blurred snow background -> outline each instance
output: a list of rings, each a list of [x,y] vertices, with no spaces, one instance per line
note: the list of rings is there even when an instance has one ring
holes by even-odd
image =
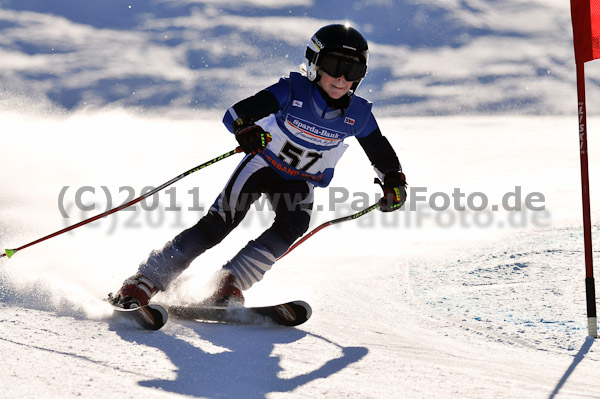
[[[599,351],[587,337],[574,64],[568,1],[466,0],[408,1],[130,0],[82,1],[0,0],[0,169],[4,181],[0,193],[0,248],[13,248],[103,211],[108,205],[105,189],[112,194],[112,206],[124,202],[130,187],[138,196],[145,186],[158,185],[236,145],[219,121],[227,106],[275,82],[302,63],[305,46],[313,32],[326,23],[348,22],[366,34],[371,50],[369,73],[358,93],[376,102],[374,110],[382,129],[400,155],[413,195],[404,210],[389,215],[374,211],[361,219],[326,229],[284,258],[246,297],[249,305],[301,298],[315,309],[311,321],[297,329],[252,328],[172,321],[154,334],[109,321],[110,309],[101,299],[132,273],[147,254],[199,218],[221,189],[237,162],[234,157],[178,182],[173,191],[160,193],[155,211],[125,210],[0,261],[1,396],[14,397],[117,397],[304,398],[308,397],[407,398],[597,398]],[[350,197],[331,206],[341,191],[318,190],[311,228],[364,206],[353,195],[378,192],[366,157],[352,139],[330,189],[346,190]],[[198,259],[169,294],[159,294],[162,301],[193,300],[203,293],[206,278],[270,223],[272,213],[255,211],[221,244]],[[490,200],[482,211],[435,210],[429,200],[451,195],[456,187],[467,196],[479,192]],[[598,119],[590,118],[591,220],[598,220],[599,156]],[[494,211],[504,195],[518,188],[525,194],[543,193],[544,210]],[[596,63],[588,63],[588,112],[598,114],[600,75]],[[78,188],[95,187],[82,195],[83,203],[97,208],[85,212],[74,203]],[[592,229],[596,243],[599,229],[596,222]]]
[[[153,112],[160,108],[170,110],[222,110],[232,103],[273,83],[301,63],[307,41],[316,30],[327,23],[349,23],[364,33],[371,45],[370,73],[359,91],[378,105],[377,113],[389,115],[434,115],[508,113],[545,114],[572,114],[576,107],[574,91],[575,77],[569,3],[561,0],[459,0],[391,1],[231,0],[227,1],[121,0],[90,1],[2,0],[0,4],[0,99],[22,95],[35,98],[38,103],[52,102],[67,110],[122,106]],[[590,68],[590,104],[596,103],[600,75]]]

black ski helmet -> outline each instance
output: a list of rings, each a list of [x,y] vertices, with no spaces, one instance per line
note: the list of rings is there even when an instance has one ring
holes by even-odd
[[[318,81],[319,58],[324,54],[331,52],[341,53],[358,58],[360,63],[365,64],[365,75],[368,62],[368,58],[369,54],[367,41],[361,33],[348,25],[336,24],[332,24],[323,27],[314,34],[308,43],[305,55],[306,72],[309,80],[314,81]],[[351,88],[351,92],[356,91],[363,78],[354,82]]]

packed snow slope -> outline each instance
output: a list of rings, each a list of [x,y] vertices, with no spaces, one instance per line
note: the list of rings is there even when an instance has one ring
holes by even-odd
[[[258,91],[300,65],[308,38],[325,23],[348,22],[366,34],[371,50],[369,72],[358,92],[373,101],[380,126],[398,152],[409,182],[409,200],[402,211],[386,214],[376,211],[352,221],[324,229],[276,264],[263,280],[246,293],[248,306],[302,299],[313,305],[313,318],[298,328],[248,327],[171,320],[161,331],[151,332],[111,320],[111,308],[102,300],[136,270],[144,257],[205,214],[242,156],[231,157],[193,174],[133,207],[0,259],[0,397],[289,398],[600,398],[598,344],[587,338],[575,77],[568,1],[483,0],[363,1],[262,0],[0,1],[0,248],[15,248],[128,201],[203,162],[234,148],[237,143],[219,122],[227,106]],[[311,227],[360,210],[378,199],[374,173],[357,143],[352,140],[330,187],[317,190]],[[158,300],[169,303],[194,302],[209,294],[208,279],[249,240],[259,235],[274,220],[266,201],[261,198],[236,231],[201,257]],[[600,147],[598,119],[590,118],[589,135],[593,236],[598,241]],[[598,113],[600,75],[594,63],[587,64],[589,113]]]
[[[263,280],[246,293],[249,306],[303,298],[313,306],[313,318],[298,328],[248,327],[171,320],[161,331],[150,332],[110,320],[111,309],[101,300],[135,270],[146,255],[204,214],[241,157],[227,159],[189,176],[142,204],[18,252],[10,259],[0,258],[0,381],[3,397],[265,398],[599,398],[600,353],[596,342],[587,339],[578,155],[577,119],[560,117],[441,117],[433,118],[381,118],[381,125],[400,155],[411,187],[405,210],[391,214],[373,212],[356,220],[324,229],[275,265]],[[0,248],[14,248],[98,213],[171,178],[236,146],[217,118],[176,119],[114,111],[63,115],[7,111],[0,113],[3,188],[0,192]],[[375,200],[374,173],[357,143],[352,141],[330,188],[316,190],[316,210],[311,226],[355,211]],[[157,300],[174,303],[196,300],[207,294],[207,277],[273,221],[266,203],[260,200],[241,226],[220,245],[198,258],[169,292],[159,294]],[[590,136],[593,219],[598,221],[599,140]],[[598,224],[594,222],[593,237],[598,240]],[[597,129],[598,121],[593,118],[590,129]]]
[[[434,115],[508,113],[570,115],[577,110],[573,92],[575,73],[569,3],[563,0],[331,0],[226,0],[112,0],[94,1],[0,0],[0,97],[34,93],[39,100],[46,99],[69,109],[127,106],[147,111],[158,108],[198,110],[207,108],[220,109],[273,83],[301,63],[308,40],[317,29],[328,23],[350,23],[364,33],[370,43],[371,53],[368,78],[363,82],[362,92],[379,105],[379,112],[391,115]],[[587,69],[589,87],[599,89],[600,71],[592,62]],[[599,90],[588,90],[590,103],[600,102]],[[600,113],[591,106],[589,112]]]

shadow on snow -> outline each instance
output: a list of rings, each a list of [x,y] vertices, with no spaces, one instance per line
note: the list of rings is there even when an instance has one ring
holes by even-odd
[[[551,394],[550,393],[549,399],[554,399],[560,390],[567,381],[577,367],[585,357],[594,343],[594,339],[591,337],[587,337],[579,352],[575,355],[572,363],[566,371]]]
[[[153,380],[138,382],[142,386],[196,397],[261,399],[274,392],[290,392],[317,379],[326,378],[335,374],[361,359],[368,353],[368,349],[363,347],[343,347],[325,338],[296,329],[290,328],[243,326],[186,322],[176,322],[194,330],[200,338],[227,350],[220,353],[209,353],[175,336],[161,331],[151,334],[137,330],[118,328],[116,324],[111,327],[125,340],[156,348],[164,352],[176,368],[176,380]],[[341,350],[341,356],[329,359],[324,364],[314,358],[314,352],[307,352],[304,360],[297,358],[303,354],[297,352],[295,360],[305,365],[317,363],[314,367],[308,366],[312,371],[289,378],[283,378],[278,375],[283,369],[280,364],[280,357],[272,354],[276,345],[292,344],[308,336],[313,337],[335,346]]]

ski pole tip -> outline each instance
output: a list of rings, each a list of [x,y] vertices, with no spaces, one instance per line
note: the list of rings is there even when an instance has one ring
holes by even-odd
[[[9,259],[13,256],[16,251],[17,250],[11,249],[5,249],[5,254]]]

